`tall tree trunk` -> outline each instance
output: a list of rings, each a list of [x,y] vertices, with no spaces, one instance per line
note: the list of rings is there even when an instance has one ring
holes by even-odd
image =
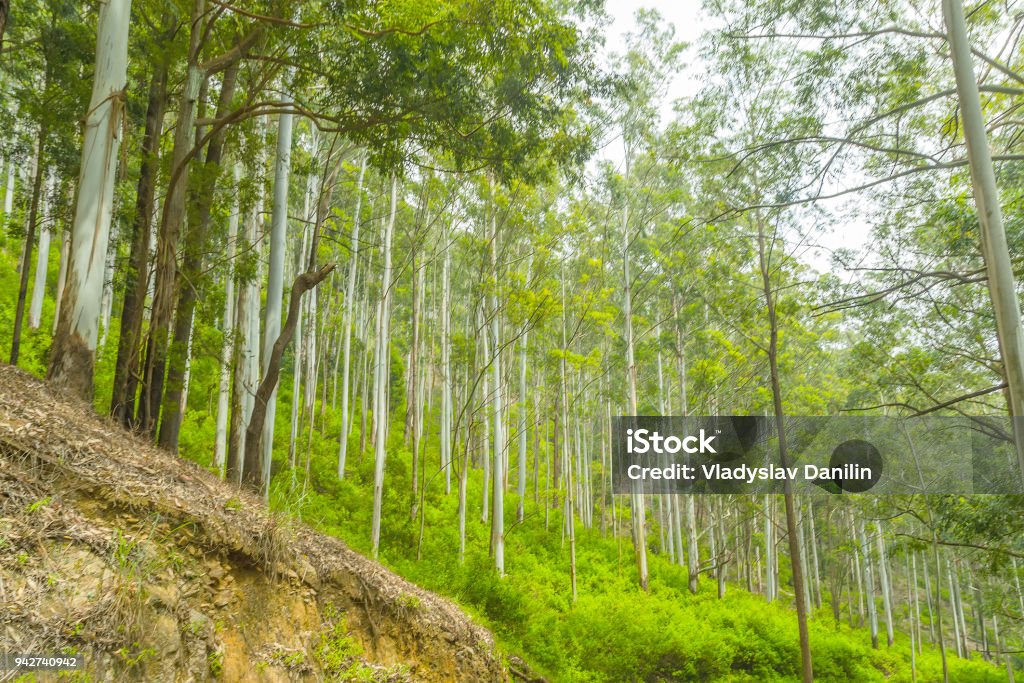
[[[291,165],[293,118],[290,113],[284,112],[279,115],[270,239],[269,261],[264,321],[263,352],[263,370],[264,382],[268,371],[272,349],[281,332],[282,303],[288,217],[288,193]],[[272,457],[276,407],[277,387],[275,383],[271,388],[265,407],[266,414],[261,439],[262,448],[260,470],[265,478],[261,482],[262,490],[269,496],[269,480]],[[248,459],[249,448],[247,443],[246,453]],[[247,441],[252,430],[247,431]],[[291,101],[286,95],[285,100]]]
[[[866,594],[867,610],[872,646],[875,650],[879,648],[878,630],[877,609],[874,590],[874,580],[871,565],[870,549],[864,527],[863,521],[858,521],[857,529],[863,561],[864,583]]]
[[[260,274],[237,283],[238,293],[237,297],[235,326],[233,331],[234,359],[229,440],[226,459],[225,474],[227,480],[237,484],[242,482],[244,463],[246,428],[250,420],[259,378],[259,336]],[[243,253],[258,249],[258,244],[262,211],[262,193],[258,191],[256,200],[247,208],[243,222],[243,234],[239,250]],[[257,165],[256,176],[261,178],[263,163],[261,159]]]
[[[96,65],[91,102],[85,118],[82,159],[72,237],[72,255],[58,328],[54,339],[47,376],[52,384],[87,400],[91,400],[93,389],[93,373],[99,322],[99,304],[103,284],[102,279],[114,198],[114,185],[124,110],[124,93],[126,82],[128,34],[131,0],[109,0],[99,8]]]
[[[43,302],[45,297],[46,282],[48,271],[50,247],[52,231],[53,215],[49,208],[49,196],[53,191],[53,178],[52,172],[42,199],[43,211],[43,219],[40,226],[40,232],[36,263],[28,323],[30,329],[39,329],[41,322]]]
[[[9,364],[17,366],[20,350],[21,330],[24,317],[32,255],[38,221],[39,208],[42,191],[42,180],[44,173],[44,157],[46,141],[48,137],[48,119],[44,118],[39,130],[39,138],[36,144],[36,150],[32,164],[32,191],[25,239],[20,266],[20,280],[12,336],[12,343]]]
[[[452,442],[452,379],[450,330],[451,318],[450,270],[452,245],[449,241],[449,226],[446,221],[443,230],[442,244],[444,249],[444,258],[442,268],[441,331],[441,353],[442,399],[440,437],[440,454],[441,466],[445,472],[445,494],[450,495],[453,447]]]
[[[991,156],[961,0],[943,0],[942,5],[952,60],[967,152],[980,228],[982,252],[986,266],[988,287],[993,306],[1004,374],[1008,387],[1010,413],[1014,416],[1014,433],[1020,473],[1024,480],[1024,427],[1019,423],[1024,417],[1024,337],[1014,275],[1005,231],[994,169]]]
[[[392,288],[392,255],[391,248],[397,211],[398,179],[393,173],[391,181],[390,214],[384,226],[382,244],[383,273],[381,283],[381,294],[378,306],[379,332],[377,341],[376,364],[374,382],[374,412],[376,427],[374,481],[374,494],[371,535],[372,555],[376,559],[379,553],[384,475],[385,471],[387,430],[389,418],[388,403],[388,389],[390,370],[390,312]]]
[[[505,447],[502,400],[501,350],[498,293],[499,284],[497,254],[497,206],[493,180],[491,184],[492,201],[489,233],[491,290],[490,295],[491,333],[493,345],[492,373],[494,389],[493,413],[494,417],[493,500],[493,510],[491,530],[491,542],[494,549],[495,567],[500,577],[504,575],[504,500],[505,470],[504,451]]]
[[[4,219],[8,221],[13,210],[16,182],[17,178],[15,162],[12,158],[8,163],[8,170],[7,179],[5,185],[4,210]]]
[[[183,243],[183,253],[172,342],[169,351],[167,376],[161,411],[162,416],[158,444],[176,453],[184,409],[183,400],[184,378],[189,356],[188,341],[192,334],[195,308],[204,278],[202,268],[209,237],[213,201],[221,168],[225,137],[225,128],[210,137],[203,171],[196,187],[188,188],[189,204],[193,208]],[[237,60],[224,71],[215,119],[224,119],[231,109],[239,65]]]
[[[352,418],[349,411],[351,364],[351,348],[352,328],[355,319],[354,312],[358,263],[360,255],[359,241],[360,215],[363,193],[363,185],[367,160],[364,154],[361,160],[356,190],[356,199],[351,236],[351,254],[342,326],[343,347],[341,402],[341,432],[339,438],[339,448],[337,474],[339,479],[344,478],[349,437],[352,426]]]
[[[634,354],[634,337],[633,333],[631,279],[629,253],[630,238],[628,224],[628,200],[624,200],[622,211],[623,302],[626,355],[627,395],[627,407],[628,415],[637,416],[637,372]],[[642,590],[648,591],[648,570],[646,540],[644,495],[637,480],[633,479],[630,497],[632,510],[632,537],[638,573],[639,584]],[[629,162],[627,157],[626,178],[628,182]]]
[[[568,393],[566,377],[566,357],[568,353],[568,346],[566,332],[566,324],[564,312],[566,309],[565,274],[563,266],[561,280],[563,313],[562,320],[562,345],[560,363],[561,402],[562,422],[566,428],[562,441],[562,455],[565,466],[566,484],[566,493],[564,505],[565,524],[567,529],[570,549],[570,571],[572,603],[577,603],[577,585],[575,535],[575,524],[573,508],[573,483],[572,466],[568,449]],[[647,585],[642,584],[645,590]]]
[[[232,206],[229,222],[227,249],[228,270],[225,280],[225,301],[222,322],[222,330],[223,338],[221,352],[216,423],[214,464],[223,477],[225,467],[227,448],[228,425],[230,406],[232,367],[235,363],[233,351],[236,345],[234,330],[235,322],[235,261],[237,253],[238,233],[241,208],[236,194]],[[236,162],[233,169],[233,186],[238,187],[241,181],[241,165]]]
[[[155,437],[163,394],[167,360],[169,335],[172,325],[178,278],[177,263],[178,247],[187,208],[186,201],[195,135],[195,119],[202,85],[206,78],[198,64],[200,50],[205,27],[206,0],[195,0],[190,25],[190,33],[185,84],[180,99],[171,162],[171,181],[164,201],[157,243],[154,279],[154,290],[144,364],[142,393],[137,419],[141,429]]]
[[[490,385],[490,374],[485,371],[492,358],[490,344],[490,333],[482,303],[477,312],[480,330],[480,338],[482,346],[481,363],[484,369],[481,381],[482,387],[482,394],[481,399],[484,427],[483,444],[482,453],[480,457],[483,473],[482,499],[481,506],[481,524],[490,525],[491,475],[491,415],[493,395]],[[489,548],[493,549],[493,537]]]
[[[878,552],[879,576],[883,599],[883,605],[887,639],[887,646],[892,647],[894,640],[893,605],[887,555],[886,556],[885,543],[880,523],[876,521],[876,540]]]
[[[125,280],[117,355],[114,374],[111,414],[116,421],[128,426],[135,420],[135,399],[138,383],[140,339],[144,314],[144,306],[149,277],[149,265],[150,245],[155,207],[156,179],[159,167],[158,157],[167,97],[168,66],[166,59],[158,59],[150,83],[144,133],[140,153],[141,158],[137,188],[135,214],[132,226],[131,254]],[[165,17],[164,24],[170,24],[171,20]]]
[[[783,468],[789,467],[789,456],[787,448],[782,394],[778,368],[778,323],[770,273],[770,262],[767,250],[763,218],[757,215],[757,226],[760,268],[768,316],[770,338],[769,342],[768,355],[780,463]],[[801,674],[804,683],[810,683],[814,680],[809,637],[804,571],[801,561],[801,552],[792,481],[786,477],[783,481],[787,532],[797,615],[801,654]]]
[[[519,437],[517,470],[518,468],[517,491],[517,524],[524,520],[525,510],[527,472],[527,441],[528,437],[527,422],[527,413],[529,409],[529,404],[527,384],[527,354],[528,330],[524,330],[520,340],[519,396],[518,417],[518,425]],[[529,269],[528,267],[527,281],[529,281]],[[602,505],[603,503],[603,490],[602,492]]]
[[[55,314],[51,333],[55,335],[60,320],[61,304],[63,294],[67,279],[67,273],[71,250],[71,232],[68,226],[65,225],[61,231],[60,265],[59,265],[55,303]]]
[[[264,422],[269,416],[267,409],[271,396],[275,390],[279,379],[283,353],[293,336],[301,312],[302,296],[325,279],[334,268],[334,264],[328,264],[318,270],[310,270],[298,276],[292,286],[287,317],[279,335],[273,345],[266,364],[267,369],[256,393],[253,413],[246,431],[243,483],[251,489],[266,496],[266,490],[269,486],[269,473],[263,466],[261,438],[265,431]]]

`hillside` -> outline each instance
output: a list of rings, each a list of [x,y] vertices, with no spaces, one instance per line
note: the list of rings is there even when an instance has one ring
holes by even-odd
[[[475,624],[452,603],[410,583],[332,539],[269,513],[260,501],[220,481],[192,463],[169,456],[96,416],[85,406],[58,400],[43,382],[7,365],[0,368],[0,651],[15,653],[55,653],[67,648],[85,654],[87,672],[103,680],[320,680],[325,676],[381,681],[504,680],[506,676],[489,631]]]

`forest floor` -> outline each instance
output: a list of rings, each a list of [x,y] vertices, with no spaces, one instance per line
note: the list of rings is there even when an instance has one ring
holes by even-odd
[[[44,654],[75,652],[84,655],[85,667],[79,680],[351,680],[368,681],[505,680],[508,674],[490,632],[472,621],[457,605],[409,582],[331,538],[269,511],[263,502],[222,481],[195,464],[163,452],[92,412],[88,405],[60,400],[41,380],[11,366],[0,366],[0,652]]]

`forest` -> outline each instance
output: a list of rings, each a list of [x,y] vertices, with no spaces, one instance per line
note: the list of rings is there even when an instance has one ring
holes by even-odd
[[[0,359],[45,380],[53,390],[266,502],[270,509],[332,536],[426,589],[451,598],[494,633],[502,652],[551,681],[1013,681],[1024,669],[1024,496],[958,492],[881,495],[620,494],[612,482],[612,423],[618,416],[847,416],[1005,418],[1024,414],[1024,335],[1020,313],[1024,239],[1024,8],[1017,2],[942,0],[703,0],[700,39],[685,44],[661,13],[637,8],[633,27],[611,48],[613,23],[601,0],[0,0]],[[1024,428],[1009,419],[997,435],[1014,456],[1011,490],[1024,491]],[[693,91],[674,97],[669,82],[698,74]],[[19,561],[0,542],[0,568]]]

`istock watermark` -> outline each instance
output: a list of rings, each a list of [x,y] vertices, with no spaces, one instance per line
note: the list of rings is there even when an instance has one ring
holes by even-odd
[[[781,493],[788,480],[795,492],[826,494],[916,494],[1024,493],[1012,440],[1015,426],[1009,417],[924,416],[915,418],[838,416],[828,417],[793,417],[783,420],[788,454],[783,460],[775,419],[761,416],[626,416],[613,418],[612,483],[616,493],[723,493],[748,494]],[[1024,422],[1018,418],[1018,433],[1024,434]]]

